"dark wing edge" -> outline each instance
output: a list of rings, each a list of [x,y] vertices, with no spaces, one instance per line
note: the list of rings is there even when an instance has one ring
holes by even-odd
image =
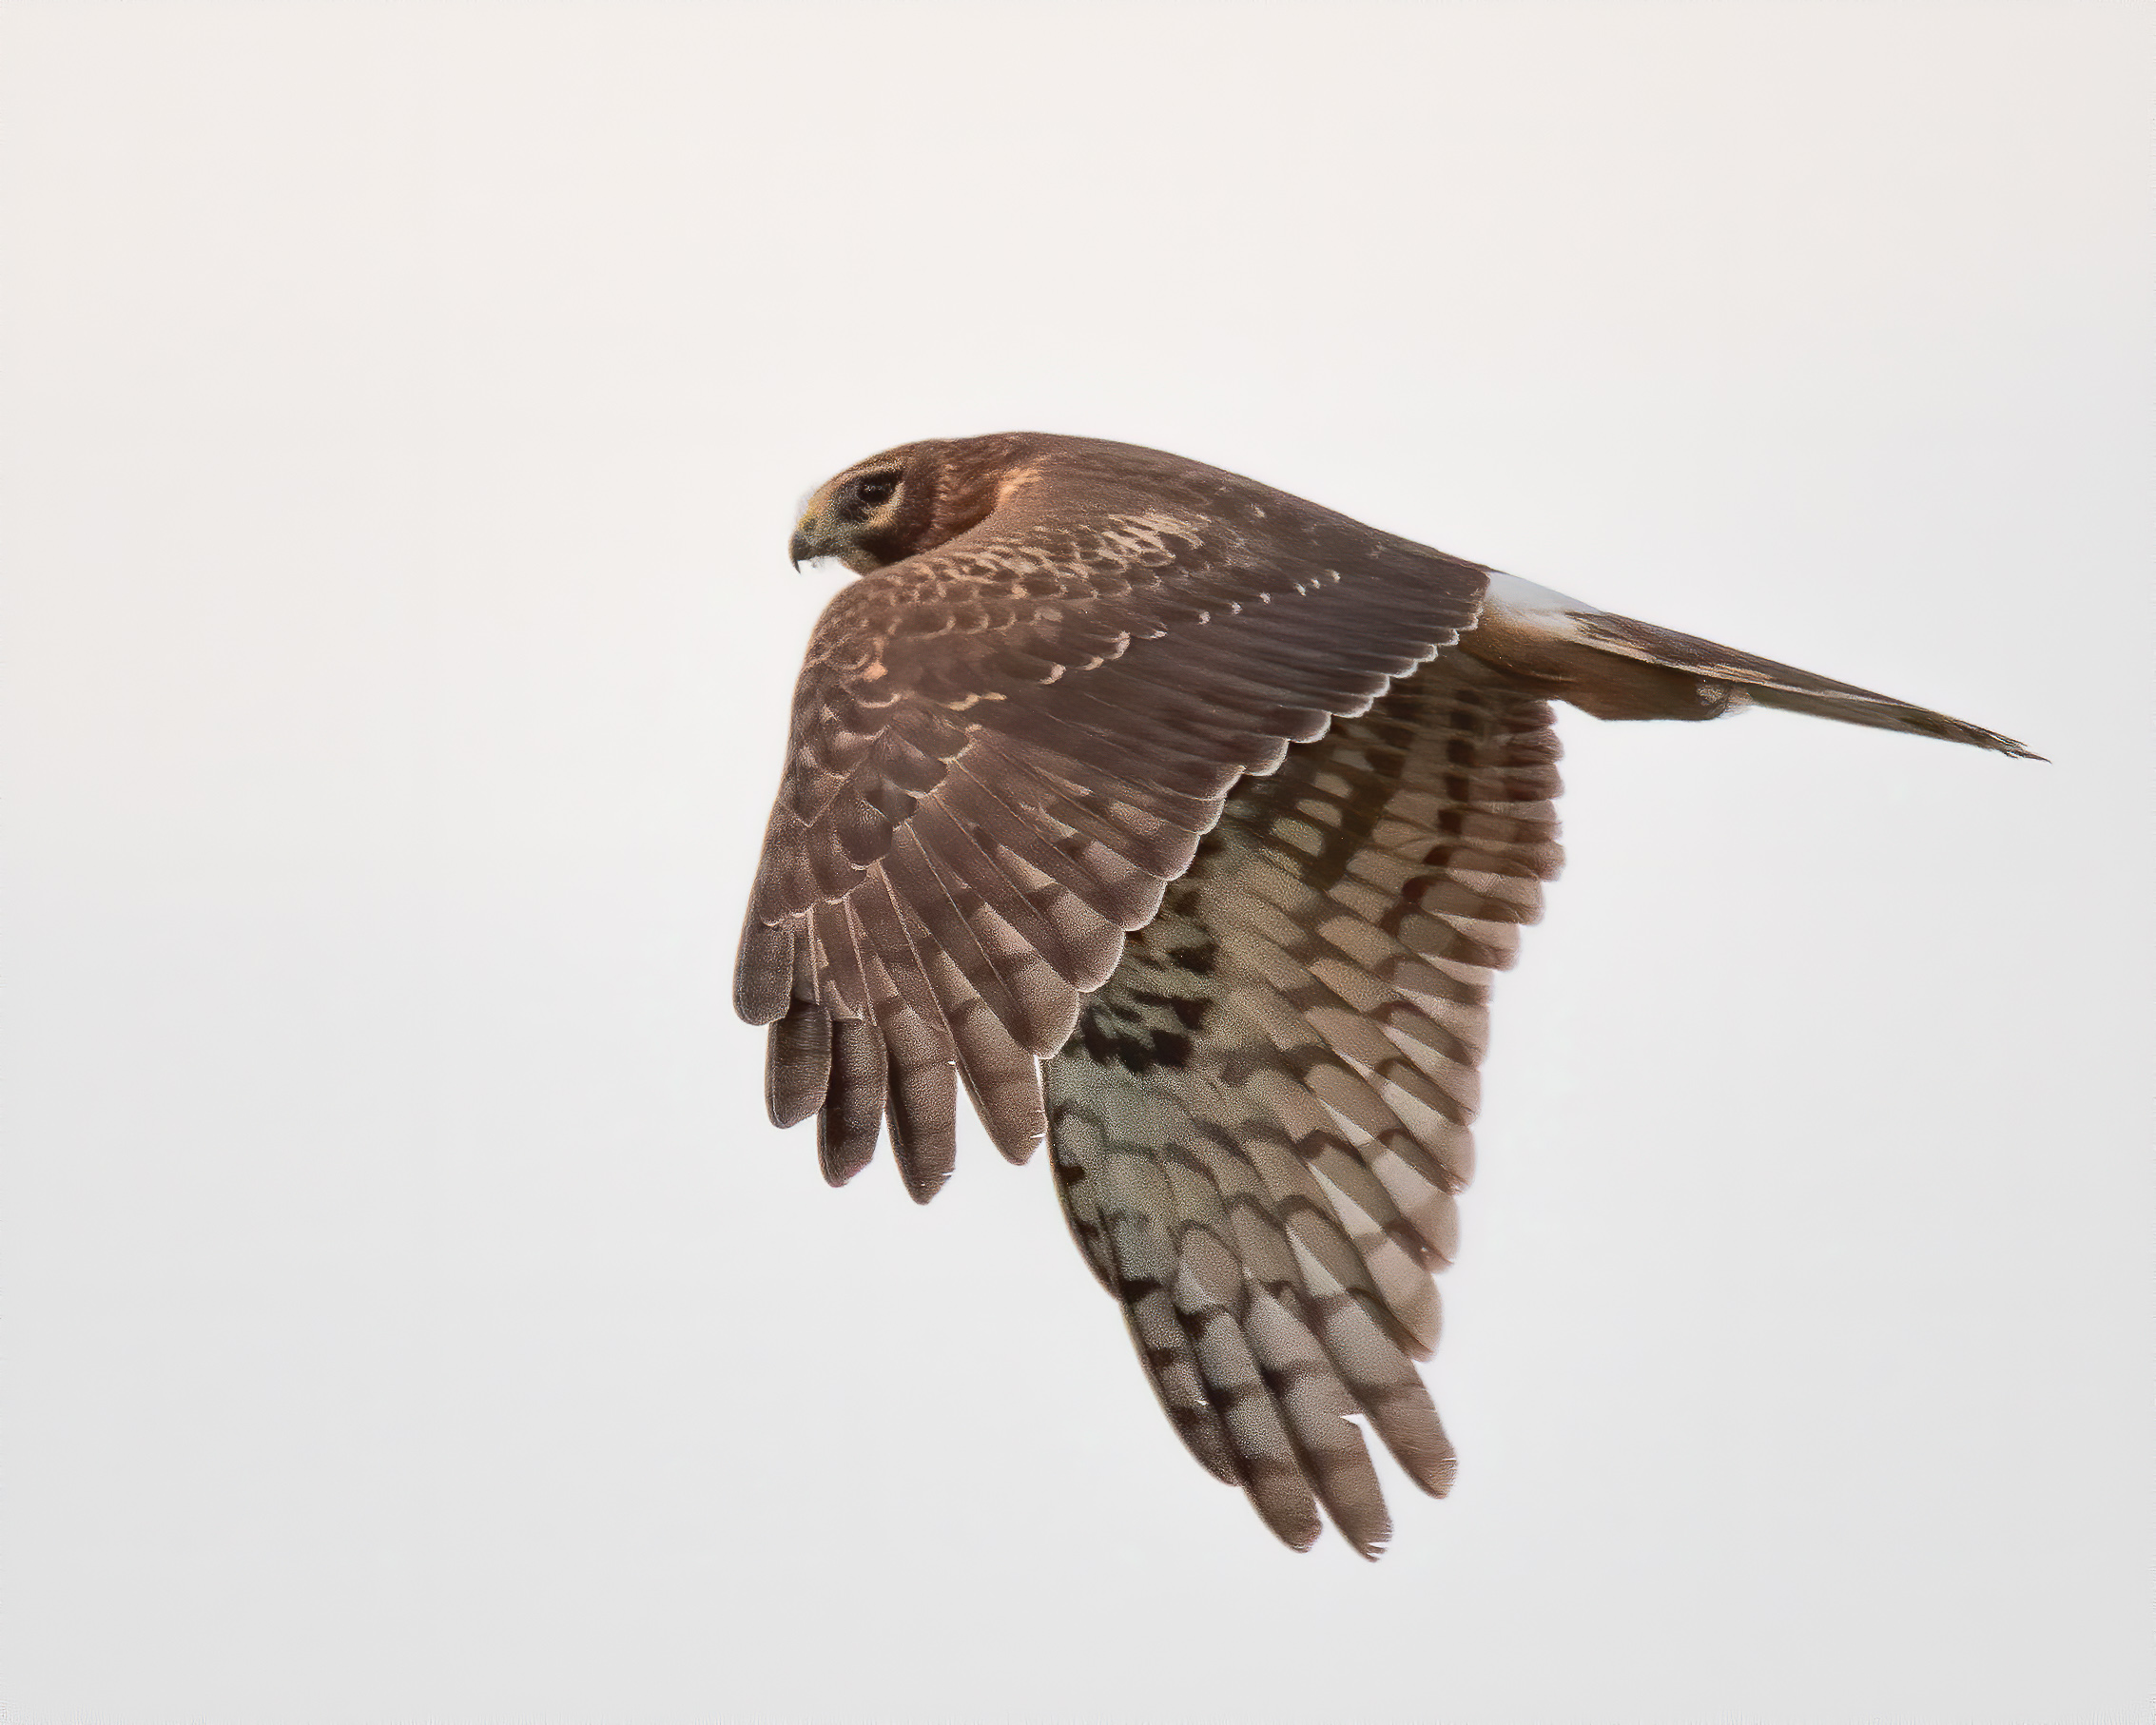
[[[1342,542],[1256,543],[1189,522],[1136,515],[965,541],[856,582],[825,611],[797,689],[787,769],[765,844],[735,977],[741,1016],[770,1026],[767,1090],[771,1118],[782,1126],[817,1114],[822,1170],[837,1185],[867,1164],[884,1125],[909,1193],[926,1202],[955,1164],[956,1087],[962,1084],[1001,1153],[1022,1162],[1046,1133],[1039,1062],[1066,1044],[1084,996],[1115,973],[1127,933],[1148,923],[1244,773],[1272,769],[1292,745],[1320,737],[1336,716],[1357,714],[1473,622],[1486,572],[1342,522]]]
[[[1278,773],[1244,781],[1154,922],[1133,937],[1113,979],[1086,1002],[1073,1038],[1044,1068],[1055,1174],[1077,1244],[1124,1310],[1140,1357],[1171,1421],[1201,1465],[1244,1490],[1272,1530],[1300,1550],[1319,1536],[1318,1503],[1365,1557],[1383,1551],[1391,1524],[1356,1418],[1363,1418],[1423,1489],[1443,1496],[1453,1477],[1454,1453],[1413,1364],[1436,1344],[1440,1315],[1432,1275],[1455,1250],[1455,1193],[1468,1177],[1491,973],[1513,962],[1520,926],[1540,917],[1542,882],[1558,874],[1556,740],[1548,706],[1457,650],[1445,651],[1359,716],[1290,751]]]

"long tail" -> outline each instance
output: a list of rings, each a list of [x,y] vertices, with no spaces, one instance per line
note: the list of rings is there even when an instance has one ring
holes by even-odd
[[[2042,759],[2017,741],[1920,707],[1637,620],[1617,615],[1495,571],[1477,628],[1462,638],[1461,649],[1544,693],[1605,719],[1705,720],[1752,703],[1854,724],[1967,744],[2020,758]]]

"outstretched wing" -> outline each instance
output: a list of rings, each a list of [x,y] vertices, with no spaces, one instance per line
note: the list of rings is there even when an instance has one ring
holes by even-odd
[[[1336,715],[1355,715],[1471,623],[1486,572],[1255,487],[1241,512],[1165,509],[1147,492],[1121,500],[1096,488],[1059,514],[1052,488],[934,551],[866,576],[840,594],[820,622],[796,692],[788,766],[767,837],[735,981],[742,1016],[771,1026],[767,1101],[780,1125],[817,1114],[823,1168],[835,1185],[870,1159],[884,1120],[909,1191],[925,1201],[950,1173],[957,1074],[1003,1153],[1022,1160],[1046,1130],[1037,1060],[1060,1049],[1076,1025],[1081,997],[1116,972],[1126,932],[1147,924],[1244,773],[1272,769],[1292,744],[1319,738]]]
[[[1072,1040],[1045,1068],[1053,1164],[1074,1234],[1096,1272],[1123,1304],[1137,1350],[1174,1425],[1203,1466],[1245,1489],[1269,1526],[1299,1549],[1318,1537],[1317,1501],[1366,1556],[1383,1547],[1390,1525],[1362,1436],[1347,1415],[1364,1415],[1410,1476],[1434,1495],[1448,1488],[1454,1455],[1410,1358],[1427,1356],[1438,1337],[1438,1302],[1431,1277],[1454,1250],[1454,1193],[1467,1178],[1490,974],[1513,960],[1518,926],[1540,916],[1541,883],[1558,872],[1556,742],[1548,707],[1456,649],[1444,651],[1369,709],[1289,753],[1276,774],[1243,781],[1154,921],[1133,937],[1111,981],[1086,1002]]]

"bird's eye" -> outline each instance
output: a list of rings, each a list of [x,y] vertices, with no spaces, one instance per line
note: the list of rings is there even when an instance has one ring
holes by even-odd
[[[879,506],[889,500],[898,488],[899,480],[891,476],[870,476],[859,480],[855,487],[855,496],[860,503],[871,507]]]

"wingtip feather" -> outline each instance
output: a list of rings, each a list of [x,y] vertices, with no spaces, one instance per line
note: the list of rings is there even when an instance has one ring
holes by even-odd
[[[786,1015],[792,998],[795,971],[794,932],[788,925],[765,923],[751,910],[744,930],[734,976],[734,1005],[739,1017],[752,1025],[769,1025]]]

